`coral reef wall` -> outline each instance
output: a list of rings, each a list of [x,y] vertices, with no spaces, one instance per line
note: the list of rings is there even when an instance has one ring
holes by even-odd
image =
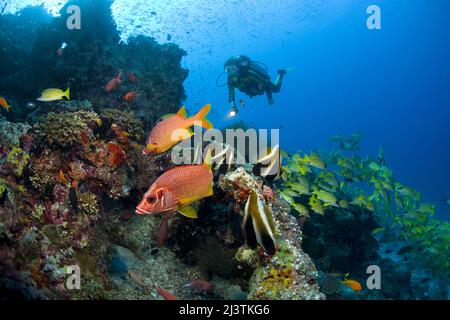
[[[52,18],[40,7],[32,7],[24,9],[20,16],[5,15],[0,17],[0,47],[2,54],[0,65],[3,71],[0,92],[10,92],[8,99],[14,109],[14,114],[8,114],[9,119],[24,120],[31,111],[25,106],[36,99],[42,90],[49,88],[64,88],[70,86],[72,99],[87,99],[92,102],[96,110],[109,107],[125,109],[130,108],[139,112],[148,127],[161,115],[175,111],[185,97],[183,82],[187,77],[188,71],[180,67],[180,62],[186,52],[173,44],[158,45],[152,38],[140,37],[129,39],[129,43],[119,43],[120,38],[110,12],[111,1],[74,0],[67,3],[61,11],[61,17]],[[67,9],[72,4],[79,5],[81,12],[81,30],[71,30],[66,27]],[[105,85],[120,72],[122,72],[122,84],[116,89],[109,92],[105,92]],[[138,96],[132,101],[126,101],[122,98],[129,91],[135,91]],[[63,42],[67,44],[62,53],[57,53]],[[33,110],[45,106],[36,105]]]

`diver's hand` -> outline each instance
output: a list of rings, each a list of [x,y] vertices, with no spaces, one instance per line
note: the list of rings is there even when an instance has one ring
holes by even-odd
[[[230,101],[230,106],[231,108],[235,108],[236,106],[235,105],[235,101]]]

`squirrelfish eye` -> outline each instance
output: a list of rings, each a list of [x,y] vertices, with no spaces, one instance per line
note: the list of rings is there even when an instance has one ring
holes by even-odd
[[[157,199],[157,197],[153,195],[151,195],[147,197],[147,202],[151,204],[152,204],[156,203]]]

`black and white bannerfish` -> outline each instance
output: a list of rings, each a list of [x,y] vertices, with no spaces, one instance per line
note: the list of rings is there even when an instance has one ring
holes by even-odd
[[[275,225],[270,208],[266,205],[262,201],[255,190],[252,190],[245,206],[245,212],[243,220],[242,227],[244,233],[248,244],[251,248],[256,248],[259,244],[268,255],[273,255],[276,253],[277,249],[276,243],[274,235],[275,231]]]
[[[173,148],[173,153],[180,157],[181,157],[181,163],[186,164],[202,164],[202,155],[206,154],[210,152],[212,156],[211,160],[212,162],[212,168],[216,175],[217,174],[226,173],[230,171],[235,163],[235,154],[237,151],[233,148],[230,145],[216,142],[210,142],[202,152],[202,143],[198,143],[193,147],[185,147],[178,145]]]
[[[282,162],[280,150],[279,145],[275,145],[272,149],[269,148],[265,154],[265,155],[258,159],[256,164],[253,167],[253,174],[266,178],[268,180],[273,181],[277,179],[281,176],[282,170]]]

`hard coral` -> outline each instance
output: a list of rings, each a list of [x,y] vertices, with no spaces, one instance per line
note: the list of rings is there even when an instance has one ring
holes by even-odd
[[[39,155],[34,155],[31,159],[31,164],[30,168],[31,174],[29,178],[34,188],[38,190],[42,193],[50,190],[57,182],[56,178],[58,175],[58,169],[61,164],[61,157],[59,153],[48,149],[44,149],[44,151]]]
[[[86,139],[90,140],[93,134],[92,130],[98,125],[101,124],[101,120],[96,113],[88,111],[79,111],[77,112],[72,112],[50,113],[47,115],[43,122],[36,125],[35,128],[38,136],[46,143],[52,145],[65,147],[72,146]]]
[[[143,124],[141,120],[136,116],[134,112],[130,111],[125,111],[114,109],[107,108],[101,111],[100,116],[105,126],[110,127],[114,124],[120,127],[124,131],[129,134],[130,138],[135,138],[136,140],[140,140],[143,134],[142,130]]]
[[[31,129],[30,125],[22,123],[13,123],[0,118],[0,145],[13,146],[20,146],[20,137],[25,134]]]
[[[90,215],[97,215],[100,211],[98,202],[97,197],[95,194],[89,192],[85,192],[83,193],[79,193],[78,198],[78,206],[80,211],[85,214]]]
[[[23,150],[17,147],[13,147],[11,151],[9,153],[7,157],[7,163],[11,165],[13,173],[18,177],[21,177],[25,168],[27,166],[30,155]]]
[[[241,166],[234,171],[230,172],[225,175],[220,177],[219,182],[219,187],[226,192],[232,194],[235,200],[239,203],[244,203],[248,198],[249,194],[251,190],[259,190],[261,186],[261,182],[257,181],[253,176],[245,171]]]

